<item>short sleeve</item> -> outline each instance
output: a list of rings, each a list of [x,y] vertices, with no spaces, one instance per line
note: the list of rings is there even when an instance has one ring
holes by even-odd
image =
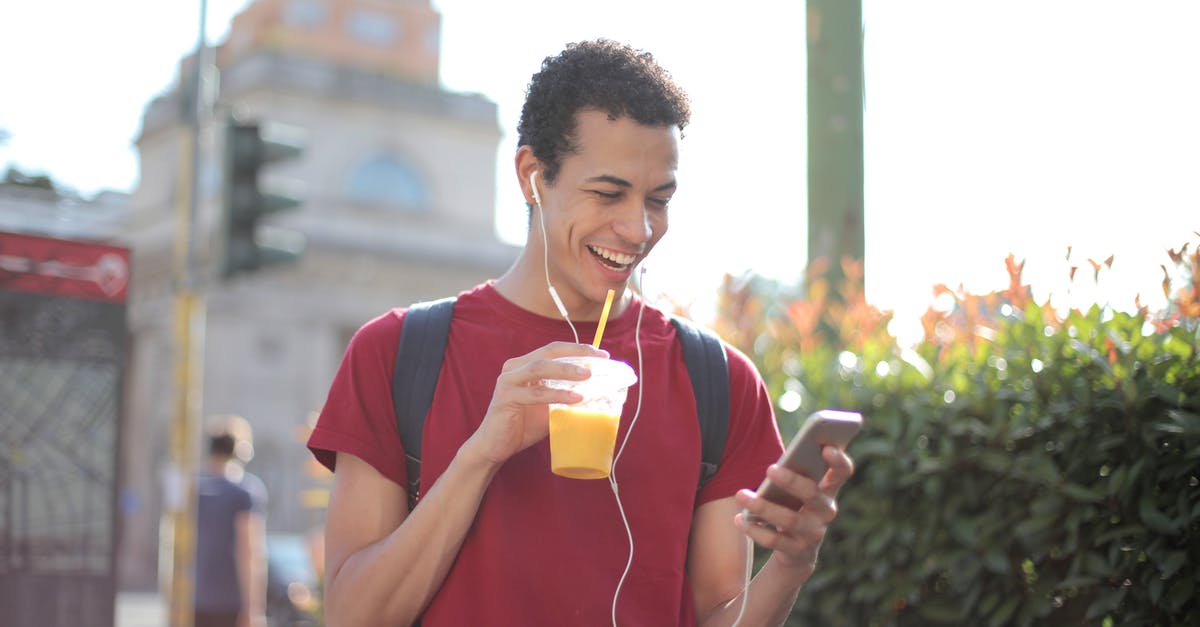
[[[740,489],[757,489],[765,476],[767,467],[778,460],[784,450],[770,397],[760,376],[752,362],[741,352],[726,344],[730,383],[730,421],[725,446],[717,473],[697,494],[697,506],[710,501],[732,496]]]
[[[249,509],[262,516],[266,516],[268,501],[268,493],[264,482],[256,475],[246,472],[239,484],[248,494],[248,500],[244,509]]]
[[[349,453],[365,461],[384,476],[401,486],[406,486],[407,476],[404,453],[399,437],[391,393],[391,385],[404,310],[395,309],[368,322],[353,335],[332,382],[326,400],[307,445],[319,462],[334,471],[337,452]]]

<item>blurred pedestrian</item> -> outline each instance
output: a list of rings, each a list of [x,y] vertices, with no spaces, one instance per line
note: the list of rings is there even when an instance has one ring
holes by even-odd
[[[267,493],[262,481],[243,467],[253,456],[252,430],[248,422],[239,416],[223,415],[210,418],[206,427],[208,453],[197,482],[198,502],[195,567],[195,612],[194,627],[256,627],[265,625],[266,577],[265,513]]]

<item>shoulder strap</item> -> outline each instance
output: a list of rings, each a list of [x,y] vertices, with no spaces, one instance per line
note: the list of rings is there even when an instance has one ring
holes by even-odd
[[[730,397],[728,367],[723,343],[714,332],[680,317],[672,315],[671,320],[676,329],[695,396],[701,436],[702,453],[699,486],[703,487],[715,475],[723,453],[729,423]]]
[[[414,304],[407,311],[404,318],[397,351],[392,386],[394,409],[399,433],[406,455],[410,512],[419,496],[422,433],[426,416],[431,406],[448,338],[455,299],[450,298]]]

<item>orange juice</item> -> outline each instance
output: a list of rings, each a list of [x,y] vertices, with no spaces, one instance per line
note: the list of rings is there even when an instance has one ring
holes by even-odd
[[[570,478],[583,479],[598,479],[608,477],[610,472],[620,417],[616,415],[578,407],[555,405],[550,408],[549,423],[549,432],[551,451],[551,469],[554,474]]]

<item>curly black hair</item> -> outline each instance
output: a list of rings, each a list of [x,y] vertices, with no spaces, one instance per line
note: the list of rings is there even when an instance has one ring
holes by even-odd
[[[575,142],[576,114],[583,109],[595,109],[606,113],[613,118],[628,117],[646,126],[676,126],[681,132],[690,120],[689,97],[673,80],[668,72],[658,65],[651,54],[607,39],[570,43],[556,57],[547,57],[529,84],[518,127],[518,147],[529,145],[543,167],[542,178],[553,184],[559,171],[562,158],[578,149]]]

